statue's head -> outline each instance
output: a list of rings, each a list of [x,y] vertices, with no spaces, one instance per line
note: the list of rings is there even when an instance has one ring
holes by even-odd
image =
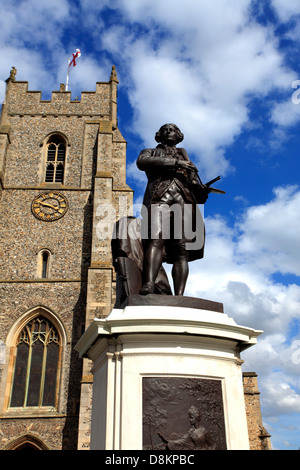
[[[194,424],[200,421],[201,417],[200,410],[193,405],[189,408],[188,413],[191,424]]]
[[[183,141],[184,137],[183,133],[180,130],[175,124],[170,123],[168,124],[164,124],[155,135],[155,140],[160,143],[165,144],[172,143],[176,145],[182,141]]]

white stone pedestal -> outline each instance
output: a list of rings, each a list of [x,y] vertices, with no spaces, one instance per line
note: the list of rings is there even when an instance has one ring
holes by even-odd
[[[249,444],[242,379],[240,352],[256,343],[258,337],[262,332],[238,325],[224,313],[192,308],[142,305],[144,306],[128,306],[123,309],[114,309],[106,319],[95,319],[77,344],[76,349],[82,357],[89,357],[93,362],[93,395],[91,441],[91,450],[143,450],[143,384],[147,378],[155,377],[159,379],[174,378],[215,380],[221,388],[226,446],[228,450],[249,450]],[[164,420],[167,427],[168,417],[165,413]],[[201,397],[195,397],[196,402],[201,401]]]

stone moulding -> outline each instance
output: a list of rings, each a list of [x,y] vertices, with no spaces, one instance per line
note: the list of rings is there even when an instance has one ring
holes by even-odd
[[[86,357],[89,350],[98,339],[111,337],[120,334],[130,334],[135,333],[142,334],[157,333],[187,335],[206,337],[220,337],[237,342],[240,352],[257,343],[257,338],[263,331],[238,325],[235,321],[226,314],[207,310],[200,310],[191,308],[173,307],[164,306],[160,307],[147,306],[143,306],[128,306],[123,309],[113,309],[109,316],[104,319],[95,318],[75,347],[81,357]]]

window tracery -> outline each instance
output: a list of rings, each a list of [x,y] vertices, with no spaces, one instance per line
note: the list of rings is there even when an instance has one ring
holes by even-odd
[[[60,336],[57,330],[50,320],[41,315],[39,315],[27,323],[19,334],[17,341],[13,380],[10,399],[10,408],[19,407],[25,408],[30,407],[57,407],[57,399],[58,377],[61,346]]]

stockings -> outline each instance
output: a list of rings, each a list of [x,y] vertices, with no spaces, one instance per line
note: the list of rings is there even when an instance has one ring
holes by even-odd
[[[142,290],[140,292],[141,295],[153,294],[155,290],[155,281],[163,260],[163,254],[164,240],[152,240],[149,244],[145,254],[144,263],[144,282]],[[173,262],[172,275],[174,286],[174,291],[175,295],[183,295],[189,271],[187,255],[184,249],[178,248],[178,252]]]

